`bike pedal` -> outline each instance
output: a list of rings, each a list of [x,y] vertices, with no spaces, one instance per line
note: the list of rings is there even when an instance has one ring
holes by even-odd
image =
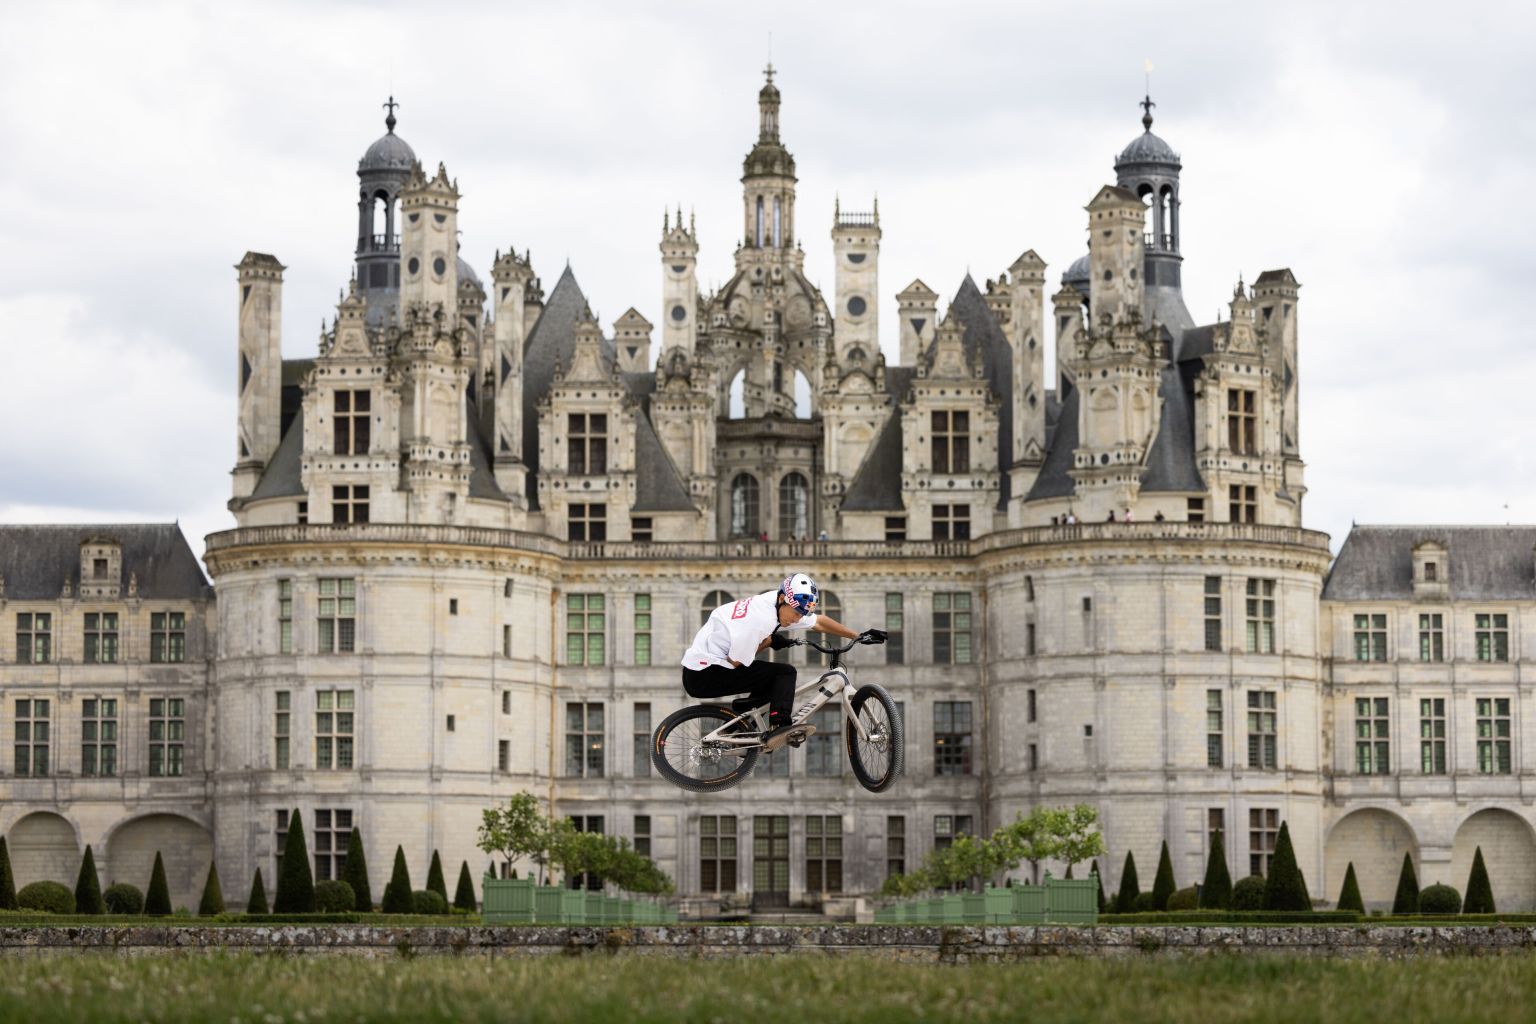
[[[808,724],[793,727],[766,741],[763,745],[763,749],[768,753],[772,753],[788,743],[797,747],[817,731],[817,726]]]

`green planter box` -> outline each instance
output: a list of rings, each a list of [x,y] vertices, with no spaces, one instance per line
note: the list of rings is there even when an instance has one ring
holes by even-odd
[[[621,902],[617,897],[602,896],[602,924],[607,925],[616,925],[622,923],[621,917],[622,913]]]
[[[1096,924],[1098,919],[1098,907],[1097,903],[1098,885],[1097,880],[1091,877],[1086,879],[1054,879],[1047,876],[1044,885],[1046,902],[1045,907],[1045,920],[1050,923],[1075,924]]]
[[[622,923],[634,925],[637,921],[637,906],[635,901],[625,898],[620,898],[620,918]]]
[[[894,905],[891,909],[893,913],[892,918],[892,923],[903,924],[911,922],[912,903],[905,900]]]
[[[583,924],[590,926],[601,926],[604,922],[604,898],[601,893],[588,891],[584,893],[584,909]]]
[[[1013,923],[1022,924],[1041,924],[1045,922],[1046,890],[1041,886],[1019,885],[1010,890],[1012,899],[1011,916]]]
[[[986,886],[982,894],[984,905],[984,923],[991,925],[1002,925],[1011,923],[1013,915],[1013,897],[1011,889]]]
[[[984,893],[975,893],[968,892],[961,894],[963,922],[968,925],[980,925],[986,923],[986,899]]]
[[[562,908],[562,889],[550,886],[537,886],[534,893],[534,919],[536,924],[557,924],[564,923]]]
[[[960,894],[952,894],[941,897],[939,901],[939,920],[935,922],[947,925],[965,924],[964,905],[964,896]]]
[[[487,924],[532,924],[535,919],[534,893],[536,888],[532,879],[497,879],[486,877],[483,882],[483,918]]]
[[[573,925],[580,925],[585,923],[585,894],[579,890],[561,889],[561,915],[562,923]]]

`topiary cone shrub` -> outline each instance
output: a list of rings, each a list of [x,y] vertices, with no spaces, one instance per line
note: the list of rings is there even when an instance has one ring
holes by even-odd
[[[1169,898],[1166,907],[1168,911],[1190,911],[1198,909],[1198,895],[1196,887],[1192,886],[1175,891]]]
[[[1133,852],[1128,850],[1123,867],[1119,890],[1115,899],[1114,908],[1115,913],[1133,913],[1135,901],[1140,892]]]
[[[453,906],[457,909],[472,913],[476,910],[477,904],[473,882],[466,860],[461,864],[461,871],[458,878]]]
[[[1101,915],[1107,912],[1108,904],[1105,894],[1103,884],[1102,875],[1099,871],[1097,861],[1094,861],[1091,872],[1096,880],[1097,888],[1097,897],[1098,911]]]
[[[430,864],[426,887],[428,891],[437,892],[442,898],[445,909],[448,903],[448,898],[445,880],[438,851],[434,850]]]
[[[355,911],[356,897],[350,885],[344,880],[326,880],[315,884],[315,893],[317,910],[322,913],[346,913]]]
[[[1264,909],[1279,911],[1311,911],[1311,903],[1302,874],[1296,861],[1286,822],[1282,820],[1274,854],[1271,859],[1265,894]]]
[[[4,837],[0,837],[0,910],[18,910],[17,894],[8,854],[8,849]]]
[[[391,878],[384,891],[381,909],[384,914],[410,914],[414,912],[414,904],[408,868],[403,853],[403,846],[397,846]]]
[[[314,886],[301,815],[296,808],[290,815],[283,857],[273,909],[274,913],[313,913],[315,909]]]
[[[161,854],[157,851],[152,871],[152,876],[146,893],[144,910],[145,916],[168,916],[173,913]]]
[[[1208,909],[1230,909],[1232,904],[1233,888],[1225,856],[1222,832],[1217,832],[1213,838],[1205,878],[1199,894],[1199,906]]]
[[[420,890],[412,893],[413,913],[420,915],[442,916],[448,913],[448,903],[440,894],[433,890]]]
[[[1154,910],[1162,911],[1167,909],[1168,900],[1176,890],[1176,883],[1166,840],[1162,844],[1157,870],[1152,891]]]
[[[105,906],[100,888],[92,847],[88,844],[85,850],[78,876],[74,894],[75,912],[84,915],[100,915],[105,913]]]
[[[117,883],[108,887],[103,894],[103,901],[107,912],[114,915],[136,916],[142,913],[144,904],[143,894],[133,885],[126,883]]]
[[[1392,915],[1410,915],[1418,912],[1418,908],[1420,891],[1411,855],[1405,852],[1392,910]]]
[[[72,914],[75,910],[75,896],[68,887],[60,883],[52,881],[39,881],[28,884],[17,895],[19,908],[39,911],[52,914]]]
[[[1260,875],[1251,875],[1239,880],[1233,887],[1230,908],[1234,911],[1256,911],[1264,909],[1264,901],[1266,886],[1266,879]]]
[[[215,916],[226,912],[220,883],[215,862],[211,862],[203,891],[200,900],[198,912],[198,916]]]
[[[349,840],[346,858],[340,880],[346,881],[354,893],[354,909],[359,912],[368,913],[373,911],[373,904],[367,866],[360,829],[354,826]]]
[[[255,872],[249,896],[246,905],[246,914],[269,914],[269,906],[266,895],[260,867]]]
[[[1457,915],[1460,911],[1462,902],[1460,893],[1453,887],[1441,884],[1435,884],[1425,888],[1419,893],[1418,913],[1428,915]]]
[[[1474,859],[1468,879],[1465,899],[1461,909],[1463,914],[1492,914],[1496,912],[1490,881],[1484,862],[1480,846],[1475,849]]]
[[[1363,914],[1365,910],[1352,861],[1349,862],[1336,909],[1342,911],[1351,910]]]

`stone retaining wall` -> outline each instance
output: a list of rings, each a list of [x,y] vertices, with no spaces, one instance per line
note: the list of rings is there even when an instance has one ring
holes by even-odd
[[[283,926],[257,927],[166,926],[0,928],[0,957],[66,954],[152,955],[223,952],[377,957],[455,955],[506,957],[605,954],[693,957],[805,954],[875,956],[888,959],[936,963],[1015,960],[1041,956],[1117,956],[1217,954],[1345,957],[1528,954],[1536,947],[1536,926],[1398,927],[1061,927],[899,926],[777,927],[709,926],[622,928]]]

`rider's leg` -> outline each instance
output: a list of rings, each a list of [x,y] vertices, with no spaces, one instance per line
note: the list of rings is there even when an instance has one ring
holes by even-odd
[[[770,701],[770,728],[776,728],[789,724],[797,674],[795,666],[779,663],[759,663],[770,669],[764,676],[759,688],[752,691],[755,699]]]

